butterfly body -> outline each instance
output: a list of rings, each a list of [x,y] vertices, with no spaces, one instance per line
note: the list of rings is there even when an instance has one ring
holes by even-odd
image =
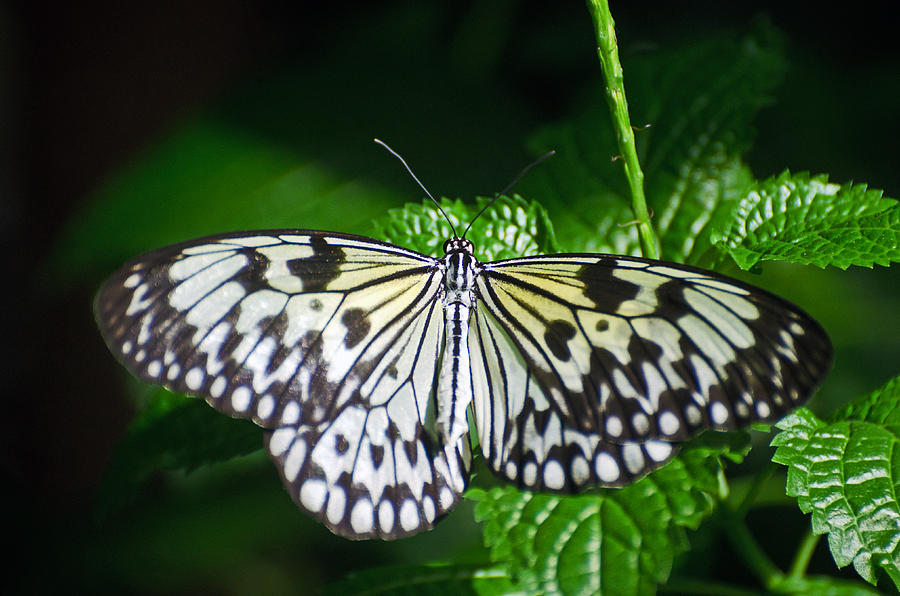
[[[349,538],[401,538],[429,528],[456,505],[467,484],[470,464],[468,416],[471,412],[485,462],[492,471],[525,489],[572,493],[589,486],[622,486],[671,460],[681,442],[707,428],[734,429],[758,420],[772,421],[809,396],[822,379],[831,361],[831,345],[820,326],[796,307],[768,293],[717,274],[677,264],[613,255],[572,254],[525,257],[481,264],[469,240],[452,238],[440,259],[360,236],[308,230],[272,230],[216,235],[157,250],[128,262],[101,288],[96,302],[97,321],[110,348],[138,378],[203,398],[221,413],[252,420],[265,429],[266,446],[295,502],[335,532]]]

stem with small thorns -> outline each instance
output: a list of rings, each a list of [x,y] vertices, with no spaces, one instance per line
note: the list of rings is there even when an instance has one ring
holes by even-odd
[[[603,72],[607,97],[615,128],[619,150],[632,196],[632,207],[635,217],[638,221],[637,227],[643,256],[647,258],[659,259],[659,242],[652,227],[643,188],[643,174],[638,159],[625,96],[622,69],[619,60],[614,25],[607,0],[587,0],[588,7],[594,22],[597,41],[597,50]]]

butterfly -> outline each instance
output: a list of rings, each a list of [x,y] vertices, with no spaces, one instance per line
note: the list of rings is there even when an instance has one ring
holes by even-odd
[[[625,486],[671,460],[682,442],[706,429],[732,430],[759,421],[774,421],[808,398],[824,378],[833,356],[830,341],[821,326],[799,308],[763,290],[712,272],[670,262],[607,254],[557,254],[481,262],[471,241],[452,233],[438,258],[366,237],[333,232],[285,229],[219,234],[155,250],[127,262],[101,287],[95,302],[96,320],[111,351],[139,379],[204,399],[223,414],[251,420],[264,429],[265,446],[294,502],[335,533],[350,539],[396,539],[427,530],[454,508],[467,486],[471,464],[470,416],[484,461],[495,474],[525,490],[572,493],[591,486]]]

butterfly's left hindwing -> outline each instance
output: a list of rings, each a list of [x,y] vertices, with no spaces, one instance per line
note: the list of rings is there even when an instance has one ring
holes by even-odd
[[[184,393],[202,396],[215,408],[232,416],[250,419],[267,429],[267,446],[294,500],[335,532],[350,538],[397,538],[426,529],[456,504],[466,484],[468,460],[467,445],[445,446],[430,427],[436,410],[435,371],[443,336],[443,315],[438,297],[444,281],[436,259],[360,237],[299,231],[271,231],[215,236],[151,252],[127,264],[102,287],[96,303],[98,322],[111,349],[140,378]]]

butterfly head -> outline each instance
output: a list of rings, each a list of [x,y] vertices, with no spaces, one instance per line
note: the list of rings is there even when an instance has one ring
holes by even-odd
[[[443,249],[446,255],[453,253],[463,252],[472,255],[474,251],[474,246],[472,242],[464,238],[450,238],[444,244]]]

